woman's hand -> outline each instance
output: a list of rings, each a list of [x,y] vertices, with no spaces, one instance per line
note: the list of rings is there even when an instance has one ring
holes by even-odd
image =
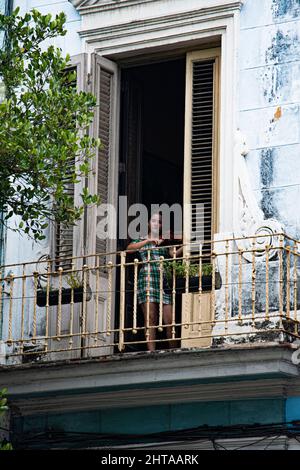
[[[162,244],[164,240],[163,238],[161,239],[148,239],[148,242],[152,243],[151,242],[156,244],[156,246],[158,246]]]

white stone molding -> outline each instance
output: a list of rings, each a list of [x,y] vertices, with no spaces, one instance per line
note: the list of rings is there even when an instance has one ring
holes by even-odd
[[[146,4],[152,4],[150,8],[154,8],[159,11],[162,4],[168,4],[168,9],[177,9],[181,7],[185,10],[191,9],[189,8],[195,5],[199,8],[204,9],[226,8],[234,6],[237,4],[241,4],[243,0],[242,1],[232,0],[184,0],[172,0],[172,2],[164,0],[68,0],[79,12],[82,15],[110,10],[118,10],[131,7],[139,7]]]
[[[236,132],[235,146],[236,164],[236,173],[238,181],[238,195],[234,220],[234,236],[237,238],[236,243],[239,249],[243,250],[243,256],[247,261],[251,262],[252,258],[252,252],[244,252],[244,250],[253,249],[252,237],[263,235],[255,240],[255,247],[257,247],[257,251],[255,251],[255,256],[260,259],[264,260],[266,256],[265,246],[270,246],[269,257],[271,260],[276,255],[279,244],[279,234],[283,233],[284,229],[281,223],[274,219],[265,219],[263,212],[260,208],[252,190],[245,158],[249,151],[244,137],[239,128]]]
[[[103,55],[111,53],[115,54],[118,44],[127,55],[130,50],[135,52],[140,49],[148,48],[152,45],[157,48],[166,37],[169,45],[175,39],[175,43],[190,39],[192,34],[203,33],[208,30],[211,35],[215,35],[217,27],[227,28],[227,23],[223,21],[218,24],[218,20],[225,19],[229,20],[235,13],[239,12],[243,1],[215,0],[171,0],[122,0],[118,1],[112,0],[88,0],[79,2],[74,0],[69,0],[75,6],[82,17],[80,35],[88,44],[93,43],[93,48],[86,47],[86,52],[94,52],[95,49]],[[223,34],[219,30],[219,37]],[[192,38],[197,39],[197,35]]]

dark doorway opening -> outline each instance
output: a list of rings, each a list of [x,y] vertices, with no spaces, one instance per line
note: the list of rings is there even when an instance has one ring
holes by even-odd
[[[119,189],[119,195],[127,196],[127,207],[140,202],[146,206],[150,215],[151,204],[166,204],[171,205],[175,203],[183,204],[184,131],[185,99],[186,61],[184,56],[183,58],[127,68],[122,71],[121,84],[121,125]],[[126,268],[126,298],[125,327],[130,328],[132,324],[133,296],[133,270]],[[137,335],[133,335],[129,332],[125,334],[125,341],[132,342],[146,339],[142,330]],[[139,350],[147,349],[145,345],[133,345],[126,346],[126,350]],[[119,249],[125,249],[129,241],[123,239],[118,242]],[[143,326],[143,316],[138,308],[138,326]],[[132,261],[136,255],[132,255],[132,259],[128,256],[127,261]],[[118,305],[116,315],[118,318]]]
[[[185,99],[185,58],[176,60],[129,68],[122,72],[121,127],[121,145],[119,194],[128,196],[128,205],[139,203],[145,204],[149,212],[151,204],[169,204],[178,203],[183,204],[184,126]]]

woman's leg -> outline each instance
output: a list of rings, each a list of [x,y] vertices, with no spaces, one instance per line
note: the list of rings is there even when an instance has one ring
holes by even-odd
[[[155,351],[156,347],[156,343],[154,342],[156,338],[156,329],[154,328],[149,328],[149,327],[158,325],[157,324],[158,308],[158,304],[156,303],[151,302],[148,304],[149,306],[149,319],[147,318],[148,316],[147,309],[147,303],[142,303],[142,308],[144,316],[144,324],[147,332],[147,327],[148,329],[148,336],[147,347],[149,351]]]
[[[171,325],[172,323],[172,304],[164,304],[163,307],[163,321],[165,325]],[[167,338],[171,341],[168,341],[170,349],[171,348],[178,348],[178,343],[179,342],[174,339],[170,339],[172,338],[172,326],[166,326],[166,328]]]

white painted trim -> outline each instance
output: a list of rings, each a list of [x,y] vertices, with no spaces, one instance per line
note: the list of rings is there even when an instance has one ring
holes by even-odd
[[[70,3],[79,11],[81,15],[92,12],[96,12],[106,10],[113,10],[131,6],[134,6],[157,1],[159,0],[119,0],[117,3],[116,0],[69,0]]]
[[[119,38],[131,36],[138,33],[144,33],[169,31],[176,27],[182,27],[195,24],[198,30],[200,25],[202,30],[206,29],[206,23],[209,21],[217,21],[223,18],[231,17],[233,13],[228,11],[217,14],[213,14],[210,12],[203,12],[201,9],[196,11],[187,11],[170,15],[133,20],[129,23],[125,22],[116,22],[110,25],[100,25],[95,19],[87,24],[88,28],[83,27],[79,32],[80,36],[84,38],[97,38],[99,35],[105,39],[112,38]],[[93,27],[90,25],[96,25]]]
[[[125,9],[149,4],[156,9],[160,9],[160,7],[168,1],[169,7],[172,8],[177,8],[182,4],[182,0],[173,0],[171,5],[169,0],[92,0],[69,0],[70,3],[78,10],[81,15],[106,11]],[[204,10],[222,9],[235,8],[245,0],[201,0],[201,4],[200,8]],[[186,9],[191,7],[189,6],[195,6],[199,9],[199,0],[185,0]]]

